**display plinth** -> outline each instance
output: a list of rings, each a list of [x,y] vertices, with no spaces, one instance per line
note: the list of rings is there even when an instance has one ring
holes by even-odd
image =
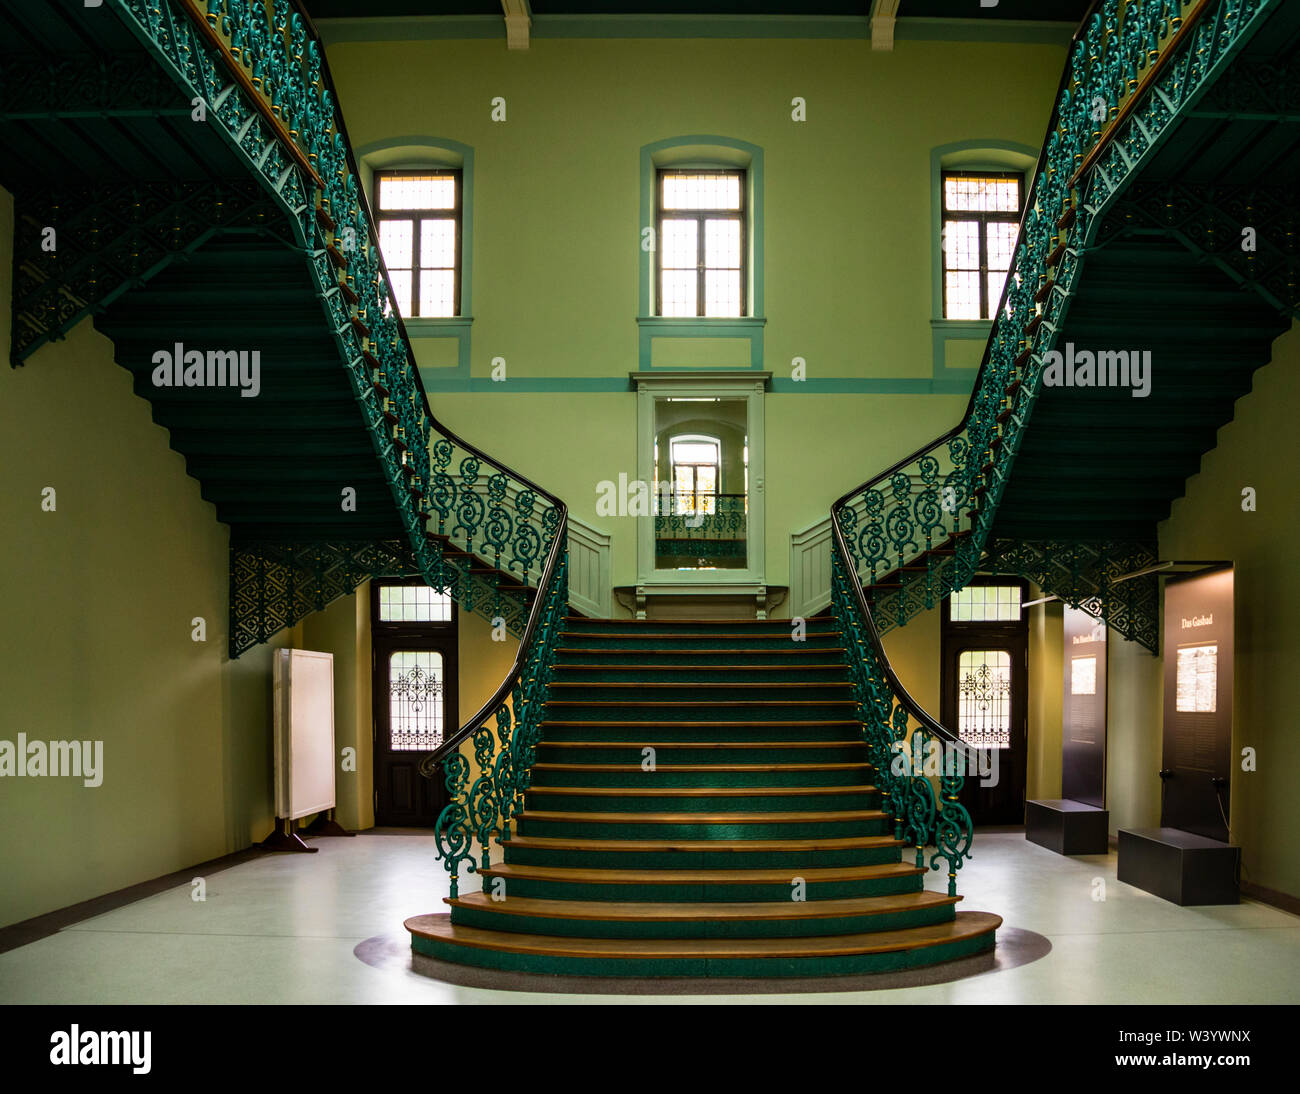
[[[1091,805],[1070,800],[1032,800],[1026,802],[1026,839],[1063,855],[1107,854],[1109,850],[1108,838],[1109,812]]]
[[[1240,847],[1178,829],[1168,827],[1119,831],[1118,879],[1181,906],[1235,904],[1240,902],[1239,887]]]

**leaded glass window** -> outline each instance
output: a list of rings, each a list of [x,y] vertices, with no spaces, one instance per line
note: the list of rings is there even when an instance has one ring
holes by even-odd
[[[1008,652],[999,650],[962,651],[958,659],[958,733],[962,740],[973,747],[986,748],[1009,748],[1011,723],[1011,657]]]
[[[453,170],[428,170],[424,171],[388,171],[376,173],[376,218],[378,223],[380,247],[389,272],[399,312],[404,318],[425,317],[451,317],[460,313],[461,172]]]
[[[1021,213],[1023,177],[1015,173],[995,173],[945,172],[942,177],[943,201],[943,254],[944,318],[964,320],[990,319],[1001,298],[1003,286],[1012,261]]]
[[[972,585],[952,594],[949,599],[950,609],[950,619],[954,622],[1018,622],[1021,618],[1021,587],[1017,585]]]
[[[659,277],[658,314],[670,317],[739,317],[745,313],[745,278],[746,224],[744,172],[736,170],[660,170],[657,189]]]
[[[443,715],[444,667],[442,653],[430,650],[398,650],[389,654],[390,748],[394,751],[431,751],[442,743],[443,736]]]
[[[452,601],[448,593],[422,585],[382,585],[379,590],[379,622],[449,622],[452,617]]]

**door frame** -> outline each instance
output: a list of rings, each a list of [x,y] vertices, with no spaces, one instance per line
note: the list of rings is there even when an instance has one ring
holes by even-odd
[[[660,398],[694,397],[746,401],[746,428],[749,452],[749,481],[747,534],[747,566],[743,569],[689,571],[657,569],[655,551],[655,521],[653,512],[638,518],[637,543],[637,582],[639,586],[698,586],[721,590],[729,586],[753,586],[765,583],[765,483],[764,396],[771,373],[757,370],[726,370],[718,369],[653,373],[637,372],[630,375],[637,392],[637,475],[653,491],[654,469],[655,406]]]
[[[407,826],[411,821],[396,819],[381,803],[381,777],[393,750],[387,747],[389,722],[388,659],[392,652],[403,649],[433,651],[441,654],[443,661],[444,734],[454,731],[459,725],[458,680],[458,604],[452,599],[450,621],[433,623],[381,621],[379,617],[380,588],[386,586],[422,586],[426,584],[421,578],[376,578],[370,582],[372,709],[372,798],[377,826]],[[426,819],[429,827],[433,826],[445,802],[445,787],[423,780],[432,816]],[[429,753],[411,751],[409,755],[417,762]]]
[[[1029,598],[1029,586],[1026,580],[1013,576],[977,575],[966,586],[1016,586],[1020,588],[1021,617],[1018,621],[955,622],[951,620],[950,598],[941,600],[940,681],[940,722],[958,736],[956,669],[961,652],[973,649],[1002,650],[1010,652],[1012,661],[1012,723],[1010,727],[1011,751],[1019,757],[1009,773],[1006,764],[998,763],[998,787],[982,788],[975,776],[968,774],[960,797],[976,824],[1023,824],[1027,784],[1029,743],[1028,726],[1028,617],[1024,605]],[[1006,793],[1005,779],[1013,778],[1012,792],[1018,797],[1015,806],[1006,804],[1006,817],[982,819],[978,812],[989,808],[988,798],[998,791]]]

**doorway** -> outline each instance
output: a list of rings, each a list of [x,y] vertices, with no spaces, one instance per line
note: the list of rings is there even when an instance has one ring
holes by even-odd
[[[456,606],[447,593],[427,587],[423,582],[383,579],[371,583],[374,805],[376,826],[433,827],[448,798],[442,782],[421,777],[420,763],[443,742],[444,735],[458,727]]]
[[[1023,825],[1027,765],[1028,631],[1025,609],[1027,583],[1013,579],[979,578],[944,601],[941,634],[941,721],[969,745],[987,752],[988,765],[981,763],[981,769],[996,772],[996,779],[983,780],[973,772],[966,775],[960,798],[976,824]]]

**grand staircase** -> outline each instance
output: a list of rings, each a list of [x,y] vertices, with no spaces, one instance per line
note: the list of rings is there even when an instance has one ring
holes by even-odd
[[[424,773],[445,783],[450,801],[436,827],[440,862],[450,875],[451,914],[409,920],[415,950],[460,963],[601,975],[779,975],[897,969],[990,950],[998,917],[958,911],[957,877],[974,839],[958,775],[893,771],[898,747],[970,750],[910,697],[886,657],[880,634],[933,607],[980,572],[1020,574],[1154,650],[1158,645],[1155,525],[1300,304],[1300,80],[1300,3],[1277,0],[1094,0],[1070,45],[1005,285],[964,417],[946,433],[831,504],[832,624],[815,624],[802,644],[781,624],[627,624],[571,620],[565,501],[449,430],[432,411],[392,288],[324,50],[304,0],[37,0],[0,7],[0,184],[15,195],[12,364],[41,367],[40,350],[91,317],[231,531],[229,654],[236,657],[377,575],[417,576],[520,637],[516,660],[492,697],[427,759]],[[1056,386],[1048,361],[1076,340],[1099,351],[1154,349],[1158,372],[1151,396]],[[260,349],[263,371],[257,399],[222,385],[161,386],[152,371],[159,348],[216,353]],[[924,891],[922,877],[946,866],[946,893]],[[466,868],[480,874],[487,894],[458,891]]]
[[[788,622],[642,623],[569,618],[564,623],[526,802],[511,835],[501,841],[505,861],[480,871],[483,889],[449,898],[450,912],[408,920],[415,951],[445,961],[502,970],[617,977],[786,977],[840,975],[912,968],[992,950],[1000,917],[982,912],[956,912],[961,898],[923,888],[924,867],[906,861],[876,786],[836,623],[815,619],[798,642]]]

